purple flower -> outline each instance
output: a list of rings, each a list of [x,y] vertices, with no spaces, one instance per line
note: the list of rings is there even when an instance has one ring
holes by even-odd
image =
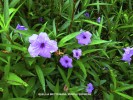
[[[32,57],[37,57],[39,55],[46,58],[51,58],[51,53],[52,53],[58,50],[57,43],[56,41],[52,40],[50,40],[47,34],[43,32],[42,32],[38,35],[34,34],[30,37],[29,38],[29,42],[31,43],[28,49],[29,52]]]
[[[90,84],[87,84],[86,92],[88,92],[88,94],[91,94],[94,89],[93,85],[91,84],[93,83],[88,83]]]
[[[64,55],[64,56],[60,58],[60,62],[63,67],[68,68],[72,68],[73,67],[72,63],[72,59],[66,55]]]
[[[90,16],[88,12],[87,11],[84,15],[89,18]]]
[[[39,20],[39,22],[43,22],[43,17],[40,17]]]
[[[98,24],[99,22],[100,24],[101,19],[99,16],[97,19]]]
[[[24,26],[21,26],[19,23],[16,28],[16,29],[21,30],[26,30],[28,29]]]
[[[91,38],[92,34],[88,31],[84,32],[81,32],[78,36],[77,34],[76,39],[77,39],[79,44],[83,45],[87,45],[91,42]]]
[[[123,60],[129,63],[130,65],[131,60],[132,55],[133,57],[133,48],[127,47],[128,48],[124,48],[124,52],[125,51],[123,55],[122,60]]]
[[[73,57],[77,58],[78,60],[82,54],[82,50],[80,49],[76,49],[78,50],[74,49],[73,52]]]

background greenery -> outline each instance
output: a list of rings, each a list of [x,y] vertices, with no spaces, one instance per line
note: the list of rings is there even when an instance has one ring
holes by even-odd
[[[123,52],[123,48],[130,46],[131,48],[133,45],[133,0],[1,0],[0,3],[0,99],[3,100],[89,100],[133,100],[133,62],[131,62],[131,65],[121,60]],[[82,48],[83,53],[82,57],[78,60],[73,59],[73,68],[65,69],[60,65],[59,60],[63,54],[53,54],[51,59],[46,59],[41,57],[31,58],[27,50],[29,46],[28,37],[34,34],[39,34],[39,32],[47,32],[51,39],[56,40],[58,43],[59,50],[65,54],[69,54],[72,58],[72,50],[76,48]],[[93,34],[92,39],[92,43],[87,46],[80,46],[77,42],[75,38],[76,35],[79,34],[80,29],[84,30],[89,31]],[[82,96],[75,95],[67,96],[61,96],[57,95],[51,96],[39,96],[38,93],[86,93],[85,88],[90,81],[94,86],[94,90],[92,95]],[[21,24],[29,29],[25,31],[15,30],[17,24]],[[90,15],[89,18],[83,15],[87,11]],[[98,17],[101,17],[101,22],[97,23],[96,21]],[[43,21],[39,21],[39,17],[43,17]],[[22,33],[21,37],[18,33]],[[67,92],[65,88],[63,87],[68,88]]]

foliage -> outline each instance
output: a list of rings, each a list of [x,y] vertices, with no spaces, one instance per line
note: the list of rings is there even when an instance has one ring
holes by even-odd
[[[0,95],[0,99],[3,100],[70,100],[128,100],[126,99],[133,100],[133,63],[129,64],[121,60],[123,52],[123,48],[133,46],[133,0],[1,0],[0,3]],[[56,40],[59,48],[59,52],[53,53],[51,58],[46,58],[40,57],[32,58],[29,54],[28,50],[29,44],[28,38],[33,34],[38,34],[41,32],[46,32],[52,40]],[[79,45],[75,37],[79,34],[81,29],[92,32],[91,44],[84,46]],[[94,89],[91,95],[44,95],[40,93],[86,93],[85,89],[88,83],[90,82],[94,85]],[[69,55],[73,60],[73,68],[63,68],[59,62],[59,59],[65,54]],[[79,60],[73,58],[72,54],[72,50],[78,48],[82,49],[82,55]],[[29,30],[16,30],[17,23],[23,25]],[[85,11],[90,14],[89,18],[84,15]],[[101,23],[96,22],[98,17],[101,17]],[[39,20],[42,16],[43,20]]]

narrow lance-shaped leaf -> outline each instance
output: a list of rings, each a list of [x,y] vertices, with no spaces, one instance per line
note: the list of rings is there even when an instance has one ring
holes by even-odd
[[[130,96],[126,94],[119,92],[114,92],[117,94],[129,100],[133,100],[133,97]]]
[[[35,68],[37,73],[37,74],[40,82],[45,93],[45,81],[43,73],[41,69],[37,64]]]
[[[57,46],[61,47],[64,46],[66,42],[76,37],[80,32],[75,32],[73,33],[72,33],[66,36],[59,41],[59,45]]]
[[[133,85],[126,85],[121,87],[120,87],[115,90],[116,91],[124,91],[130,89],[132,89],[133,87]]]
[[[79,60],[76,61],[80,68],[84,74],[84,78],[88,77],[87,76],[86,69],[83,63]]]
[[[6,80],[8,81],[6,82],[12,85],[22,85],[27,87],[29,85],[25,82],[18,76],[14,73],[11,73],[10,71],[9,76]]]

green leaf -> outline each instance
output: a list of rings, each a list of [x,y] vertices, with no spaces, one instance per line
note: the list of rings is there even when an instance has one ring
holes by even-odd
[[[16,13],[19,9],[24,3],[27,0],[24,0],[23,3],[20,4],[17,9],[11,15],[9,18],[6,18],[7,21],[6,21],[6,26],[5,26],[5,29],[8,29],[9,25],[12,19]],[[6,1],[6,0],[5,0]],[[8,1],[8,0],[7,1]],[[7,12],[8,12],[8,11]]]
[[[129,28],[133,28],[133,25],[124,25],[119,27],[118,28],[118,29],[122,29]]]
[[[27,87],[29,85],[25,82],[18,76],[14,73],[11,73],[10,71],[9,76],[6,80],[8,81],[6,82],[12,85],[22,85]]]
[[[87,76],[86,68],[85,67],[83,63],[79,60],[76,61],[80,68],[84,74],[84,78],[88,77]]]
[[[60,40],[58,46],[60,47],[64,46],[66,42],[74,38],[79,34],[81,33],[79,32],[76,32],[72,33],[66,36]]]
[[[82,100],[77,96],[79,95],[72,95],[72,97],[76,100]]]
[[[68,89],[73,93],[73,92],[76,93],[85,89],[84,87],[80,86],[74,86],[71,88]]]
[[[22,98],[11,98],[9,99],[7,100],[28,100],[30,99]]]
[[[9,19],[9,3],[8,5],[9,1],[8,0],[4,0],[4,21],[6,25],[7,23],[7,22]]]
[[[24,18],[20,17],[22,24],[23,25],[27,28],[29,28],[28,24],[26,20]],[[32,32],[32,34],[33,34],[33,33]]]
[[[61,26],[60,30],[62,31],[68,27],[70,25],[71,21],[67,21]]]
[[[83,56],[89,53],[90,53],[102,50],[103,49],[93,49],[89,50],[83,51]]]
[[[54,93],[59,93],[59,80],[58,80],[55,87]],[[58,100],[58,95],[54,95],[54,100]]]
[[[133,100],[133,97],[129,96],[129,95],[118,92],[114,92],[117,94],[127,99],[132,100]]]
[[[44,67],[46,68],[42,69],[44,76],[46,76],[52,73],[55,69],[56,68],[48,67]]]
[[[1,57],[0,56],[0,61],[2,61],[6,63],[8,63],[6,60]]]
[[[58,69],[64,81],[67,86],[69,85],[67,78],[64,71],[59,67],[58,68]]]
[[[67,79],[69,79],[70,75],[71,76],[73,69],[74,68],[69,68],[71,69],[68,69]]]
[[[28,82],[27,82],[29,86],[26,88],[26,94],[30,92],[32,89],[32,87],[33,89],[35,85],[35,81],[36,81],[34,77],[33,77],[31,78],[30,78]]]
[[[39,31],[39,33],[42,32],[44,32],[45,28],[46,28],[47,22],[43,24]]]
[[[98,40],[92,40],[92,42],[88,45],[95,45],[105,43],[112,42],[110,41],[109,41],[97,39]]]
[[[27,48],[26,48],[22,46],[22,47],[10,44],[0,44],[0,46],[9,47],[19,50],[25,52],[27,52]]]
[[[122,87],[120,87],[115,90],[116,91],[124,91],[130,89],[132,89],[133,87],[133,85],[125,85]]]
[[[32,30],[17,30],[15,29],[14,31],[19,33],[23,35],[28,37],[32,35],[33,34],[37,34],[37,32]]]
[[[53,21],[53,29],[54,35],[56,38],[57,32],[56,34],[56,29],[55,18]]]
[[[0,87],[0,92],[3,92],[3,88]]]
[[[36,64],[35,68],[40,82],[45,93],[45,81],[43,73],[41,68],[37,65]]]
[[[52,90],[54,93],[55,87],[52,83],[47,80],[46,79],[47,84],[51,91]]]
[[[111,78],[114,84],[114,89],[116,89],[116,81],[117,83],[116,77],[113,71],[114,70],[110,70],[110,72]]]
[[[99,24],[96,22],[94,22],[90,20],[84,20],[82,21],[88,23],[98,26],[106,28],[104,27],[106,26],[101,25],[103,24]]]
[[[76,15],[74,16],[74,20],[78,19],[82,14],[83,16],[83,13],[87,10],[83,10],[85,11],[80,12]]]
[[[101,85],[107,82],[105,81],[107,80],[100,80],[100,85]]]
[[[113,4],[105,3],[100,3],[99,2],[95,3],[89,4],[89,6],[100,5],[110,5],[111,6]]]
[[[12,0],[9,6],[10,8],[14,8],[16,5],[16,4],[20,2],[20,0]]]

